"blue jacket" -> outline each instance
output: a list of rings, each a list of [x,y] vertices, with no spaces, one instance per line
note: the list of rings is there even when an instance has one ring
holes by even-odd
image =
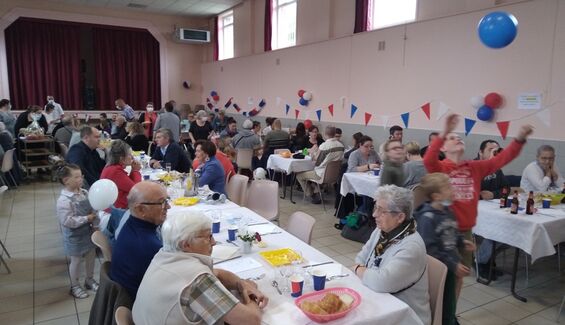
[[[158,146],[153,152],[151,158],[156,160],[160,162],[162,167],[165,168],[166,163],[171,163],[171,169],[183,173],[189,172],[190,168],[190,163],[187,155],[179,145],[175,142],[171,142],[168,146],[166,150],[165,155],[163,155],[160,148]]]
[[[145,273],[154,256],[162,248],[162,242],[157,232],[158,226],[149,222],[131,216],[125,224],[113,248],[110,278],[127,290],[133,300],[135,300],[137,291]]]
[[[102,171],[105,165],[105,161],[101,158],[96,149],[92,150],[82,141],[80,142],[70,147],[70,148],[67,154],[66,161],[70,163],[78,165],[81,169],[87,184],[90,186],[99,179]]]
[[[423,239],[426,246],[427,254],[438,259],[446,265],[450,271],[455,273],[457,265],[460,261],[458,247],[464,246],[463,237],[458,231],[457,224],[454,214],[450,209],[438,210],[432,207],[428,201],[419,207],[414,213],[414,217],[417,222],[417,230]]]
[[[219,161],[216,157],[211,157],[204,165],[200,167],[201,175],[199,181],[199,186],[208,185],[212,191],[221,193],[225,195],[225,178],[224,169]]]

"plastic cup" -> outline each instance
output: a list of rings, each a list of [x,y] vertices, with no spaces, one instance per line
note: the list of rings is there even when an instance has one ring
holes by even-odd
[[[542,208],[546,209],[550,208],[551,204],[551,199],[547,198],[544,198],[542,201]]]
[[[237,240],[236,239],[237,227],[235,226],[230,226],[228,229],[228,240],[233,241]]]
[[[220,231],[220,220],[214,220],[214,222],[212,224],[212,233],[219,233]]]
[[[380,169],[376,168],[377,169],[373,169],[373,172],[375,176],[379,176],[380,172]]]
[[[291,287],[291,296],[297,298],[295,297],[300,297],[302,294],[304,282],[304,278],[300,275],[299,275],[294,274],[296,275],[294,275],[290,277]]]
[[[508,196],[506,200],[506,207],[509,208],[511,207],[511,202],[513,198],[513,196]]]
[[[313,286],[315,291],[323,290],[325,288],[326,278],[326,273],[320,270],[315,270],[312,275],[313,277]]]
[[[150,175],[148,174],[144,175],[143,176],[143,180],[148,181],[150,180]]]

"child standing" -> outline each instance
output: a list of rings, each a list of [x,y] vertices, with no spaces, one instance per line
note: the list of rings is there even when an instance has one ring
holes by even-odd
[[[448,325],[458,324],[455,316],[457,300],[456,295],[456,276],[461,278],[470,274],[470,269],[462,264],[458,249],[464,249],[472,252],[475,248],[473,243],[467,240],[458,232],[455,217],[450,208],[453,198],[453,190],[450,184],[449,176],[442,173],[433,173],[423,176],[420,185],[428,200],[415,211],[414,216],[417,222],[417,230],[425,242],[427,254],[436,258],[445,264],[448,269],[444,290],[442,323]]]
[[[80,262],[84,257],[86,270],[86,277],[84,285],[85,289],[95,291],[98,289],[99,285],[93,277],[95,254],[95,247],[91,241],[92,225],[97,219],[95,212],[88,200],[88,192],[80,187],[83,182],[83,178],[80,168],[76,165],[71,164],[61,167],[58,171],[58,179],[64,186],[60,196],[57,202],[57,215],[62,229],[64,246],[65,252],[70,258],[69,272],[71,277],[71,285],[70,294],[76,298],[81,299],[88,297],[88,293],[80,286],[79,279]]]

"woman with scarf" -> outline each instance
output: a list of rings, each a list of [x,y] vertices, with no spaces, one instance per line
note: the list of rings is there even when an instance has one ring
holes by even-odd
[[[154,112],[154,107],[152,102],[148,102],[146,106],[146,111],[140,114],[139,120],[138,120],[141,125],[142,125],[144,129],[144,133],[148,140],[149,139],[153,139],[153,131],[157,118],[157,114],[158,113]]]
[[[416,230],[416,224],[412,216],[413,195],[410,190],[392,185],[384,185],[377,190],[375,207],[373,215],[376,221],[377,227],[356,258],[356,264],[353,268],[354,272],[362,281],[364,285],[377,292],[389,293],[403,301],[412,308],[424,324],[431,324],[431,312],[429,303],[427,257],[425,243]]]

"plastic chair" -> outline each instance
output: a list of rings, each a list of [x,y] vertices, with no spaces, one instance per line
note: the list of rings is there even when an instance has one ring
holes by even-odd
[[[327,164],[324,173],[323,179],[309,179],[308,181],[315,183],[317,186],[323,206],[323,207],[326,212],[326,209],[322,191],[321,190],[321,185],[331,185],[335,184],[339,180],[341,164],[341,160],[335,160],[337,161],[332,161]],[[304,195],[303,199],[305,199],[305,191]]]
[[[0,252],[0,263],[4,265],[8,272],[9,275],[11,272],[10,268],[8,266],[2,255],[2,252]],[[0,238],[0,245],[2,249],[3,252],[5,252],[8,258],[12,258],[11,257],[4,244]],[[1,186],[0,189],[0,196],[7,190],[7,186]]]
[[[64,143],[58,142],[59,145],[61,150],[61,154],[63,158],[66,158],[68,151],[69,148]]]
[[[238,173],[245,169],[251,170],[252,166],[252,161],[254,150],[252,149],[237,149],[236,164],[237,162],[238,169]]]
[[[101,249],[105,261],[106,261],[110,262],[112,258],[112,250],[107,238],[106,237],[101,231],[97,230],[91,235],[91,239],[94,244]]]
[[[446,266],[441,262],[437,259],[433,257],[428,255],[428,276],[429,288],[430,304],[430,308],[432,312],[432,325],[442,325],[443,302],[443,298],[446,276],[448,271]]]
[[[248,192],[247,207],[266,219],[270,221],[274,221],[278,223],[279,210],[278,183],[274,181],[266,180],[254,180],[249,187]]]
[[[422,204],[427,201],[427,198],[422,187],[418,184],[412,188],[414,200],[413,204],[414,210],[415,210]]]
[[[312,235],[313,227],[316,221],[315,218],[301,211],[297,211],[292,214],[289,217],[287,228],[287,232],[288,232],[301,240],[306,243],[310,245]]]
[[[14,177],[12,173],[12,170],[14,166],[14,154],[15,148],[7,151],[5,153],[3,157],[1,169],[2,174],[1,172],[0,178],[1,177],[3,182],[7,185],[9,184],[5,178],[5,173],[8,173],[13,183],[16,188],[18,187]]]
[[[237,174],[232,176],[226,186],[226,192],[229,199],[233,202],[239,205],[244,205],[247,199],[247,184],[249,180],[249,177]]]
[[[124,306],[121,306],[116,309],[115,314],[115,320],[117,325],[134,325],[134,323],[132,317],[132,311],[128,308]]]

